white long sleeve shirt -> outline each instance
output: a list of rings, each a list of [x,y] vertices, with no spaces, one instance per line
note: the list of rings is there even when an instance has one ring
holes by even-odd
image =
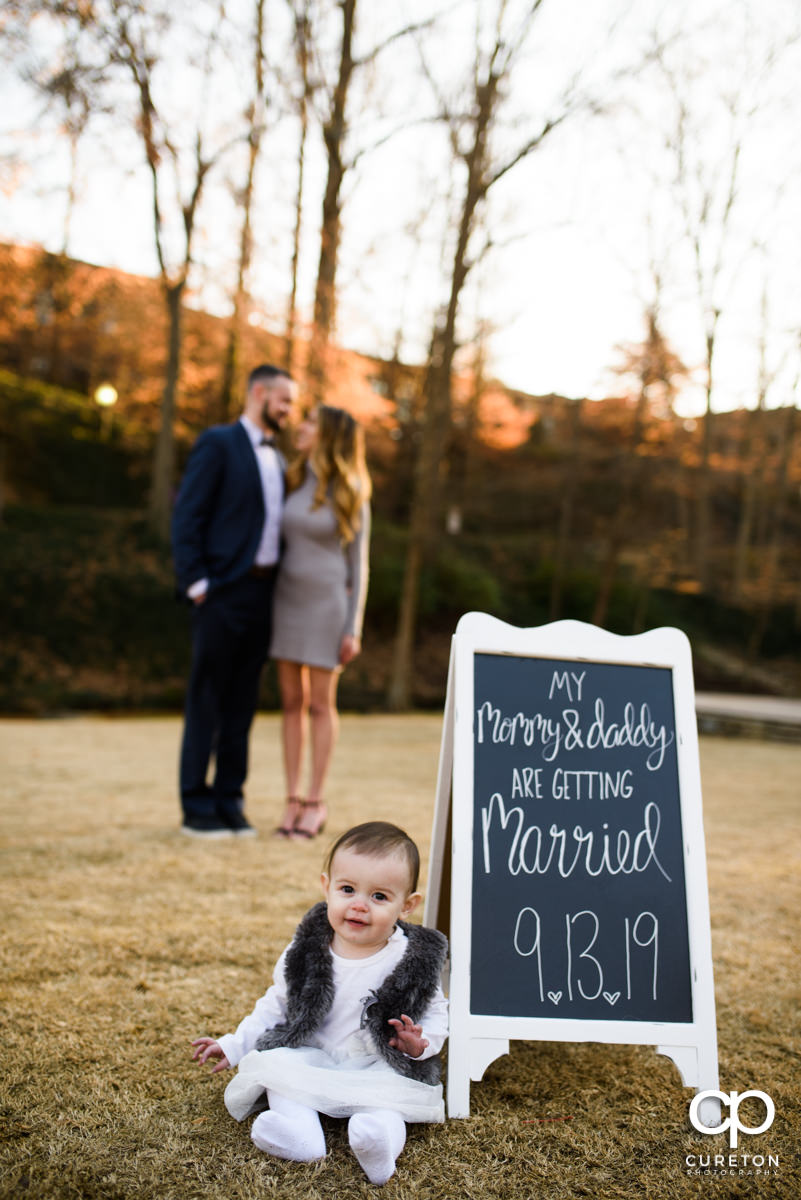
[[[339,1061],[348,1058],[364,1044],[365,1031],[361,1027],[362,1015],[371,997],[401,960],[407,948],[407,937],[401,929],[396,928],[385,948],[366,958],[343,958],[331,952],[335,993],[332,1007],[314,1035],[314,1044]],[[286,947],[275,966],[273,984],[257,1002],[252,1012],[241,1021],[236,1031],[216,1039],[232,1067],[236,1066],[246,1054],[253,1050],[260,1035],[286,1019],[287,988],[285,974]],[[424,1039],[430,1042],[420,1057],[428,1059],[440,1051],[448,1034],[447,1001],[439,986],[421,1021]]]

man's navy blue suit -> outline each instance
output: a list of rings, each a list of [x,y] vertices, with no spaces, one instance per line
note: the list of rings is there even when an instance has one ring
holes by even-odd
[[[184,732],[180,761],[180,789],[185,821],[220,822],[233,828],[243,815],[243,786],[247,774],[249,734],[258,699],[260,675],[269,646],[274,571],[252,573],[265,519],[264,496],[255,452],[245,427],[238,421],[231,425],[214,427],[201,434],[192,450],[175,505],[172,524],[173,552],[179,592],[185,598],[190,585],[207,578],[209,585],[205,601],[192,607],[192,664],[186,699]],[[211,755],[216,758],[213,784],[206,783]]]

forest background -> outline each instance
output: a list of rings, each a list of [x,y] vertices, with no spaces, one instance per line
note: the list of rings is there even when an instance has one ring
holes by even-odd
[[[34,0],[5,5],[0,30],[10,108],[1,134],[5,240],[0,250],[0,708],[6,712],[180,705],[187,663],[186,611],[174,600],[166,529],[183,460],[199,430],[237,414],[247,369],[264,358],[291,367],[306,400],[343,404],[365,423],[376,493],[364,654],[343,677],[342,703],[355,708],[441,704],[451,634],[461,612],[477,608],[522,626],[570,616],[625,633],[671,623],[692,637],[698,686],[798,695],[801,685],[801,426],[797,412],[801,353],[797,218],[801,173],[797,142],[799,25],[793,4],[727,4],[725,30],[714,7],[604,2],[590,30],[557,23],[546,0],[478,0],[393,6],[391,18],[360,0],[259,0],[169,5],[153,0]],[[568,396],[501,382],[512,328],[531,359],[547,358],[549,301],[559,311],[566,280],[554,274],[542,247],[582,220],[589,241],[605,228],[626,266],[609,277],[597,321],[616,315],[622,291],[638,306],[640,334],[630,340],[630,309],[603,376]],[[584,277],[567,280],[576,323],[560,318],[566,381],[587,352],[589,335],[580,325]],[[83,260],[86,216],[97,228],[100,266]],[[269,672],[263,703],[277,700]]]

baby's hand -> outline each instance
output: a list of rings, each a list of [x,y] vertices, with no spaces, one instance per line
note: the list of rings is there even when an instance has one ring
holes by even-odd
[[[402,1014],[401,1019],[389,1019],[388,1023],[396,1029],[396,1035],[390,1039],[389,1043],[392,1047],[413,1058],[419,1057],[430,1043],[422,1036],[422,1026],[414,1024],[407,1015]]]
[[[193,1061],[198,1061],[199,1065],[203,1065],[210,1059],[218,1058],[219,1062],[211,1069],[213,1074],[230,1068],[231,1064],[216,1041],[209,1037],[201,1037],[190,1042],[196,1048],[192,1056]]]

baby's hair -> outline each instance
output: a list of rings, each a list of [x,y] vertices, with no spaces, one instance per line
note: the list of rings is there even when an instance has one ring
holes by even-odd
[[[351,849],[361,854],[383,855],[400,854],[406,859],[410,877],[410,894],[416,890],[419,874],[420,861],[418,848],[412,839],[400,828],[390,823],[381,821],[370,821],[351,828],[338,838],[327,855],[324,868],[326,874],[330,877],[333,858],[339,849]]]

